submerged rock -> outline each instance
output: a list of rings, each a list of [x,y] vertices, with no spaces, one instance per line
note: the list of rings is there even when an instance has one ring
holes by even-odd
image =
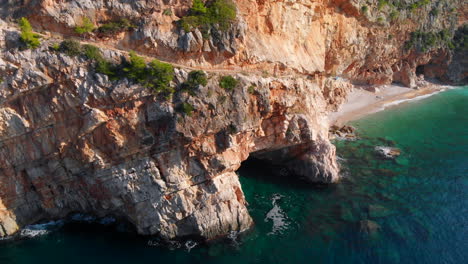
[[[340,126],[334,125],[333,124],[330,129],[331,138],[335,138],[349,140],[356,140],[357,138],[356,134],[356,130],[354,127],[347,125]]]
[[[385,207],[380,205],[370,205],[368,209],[369,217],[374,218],[379,218],[388,216],[392,214],[392,211]]]
[[[394,159],[399,156],[400,156],[401,152],[401,150],[397,148],[393,147],[381,146],[376,146],[375,149],[376,153],[382,157],[388,159]]]
[[[359,224],[360,226],[360,232],[367,235],[373,236],[377,235],[380,230],[381,230],[381,226],[377,223],[373,221],[369,220],[361,220]]]

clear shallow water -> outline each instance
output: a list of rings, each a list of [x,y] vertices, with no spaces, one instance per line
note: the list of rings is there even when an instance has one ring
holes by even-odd
[[[30,239],[0,244],[0,263],[155,263],[167,261],[174,263],[421,263],[467,263],[468,254],[468,88],[447,91],[424,100],[403,105],[368,117],[354,123],[359,129],[362,139],[354,142],[336,142],[347,176],[341,183],[330,186],[310,186],[296,179],[292,175],[274,176],[268,171],[277,169],[257,161],[248,161],[240,170],[241,182],[249,204],[249,210],[256,223],[255,228],[247,234],[212,245],[194,247],[189,253],[185,246],[173,250],[152,245],[150,239],[117,232],[114,228],[92,225],[67,225],[59,230]],[[375,154],[375,145],[393,145],[402,150],[402,155],[395,161],[379,159]]]

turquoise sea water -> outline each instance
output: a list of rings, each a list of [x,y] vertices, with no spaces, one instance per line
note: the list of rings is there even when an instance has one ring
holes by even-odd
[[[96,225],[82,224],[67,225],[59,230],[34,238],[0,244],[0,263],[164,263],[337,263],[468,263],[468,87],[447,91],[423,100],[405,104],[370,116],[353,123],[358,128],[362,139],[352,142],[336,142],[346,176],[340,183],[328,186],[312,186],[300,181],[292,175],[275,176],[269,171],[277,169],[258,161],[247,161],[239,171],[251,214],[257,224],[253,230],[240,236],[233,235],[225,241],[211,245],[196,246],[189,251],[185,245],[170,249],[156,245],[152,239],[116,232],[114,228]],[[380,159],[373,148],[378,145],[394,145],[402,150],[402,154],[396,161]]]

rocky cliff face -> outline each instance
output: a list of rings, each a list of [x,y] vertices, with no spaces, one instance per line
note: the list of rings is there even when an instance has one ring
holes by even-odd
[[[2,52],[0,59],[0,72],[3,77],[0,102],[1,138],[0,155],[1,167],[0,182],[1,212],[0,217],[1,235],[8,235],[17,231],[20,227],[42,219],[61,218],[72,212],[82,212],[100,216],[112,215],[129,220],[141,234],[158,234],[167,239],[186,236],[213,238],[233,230],[241,231],[250,227],[252,222],[246,209],[244,196],[235,171],[250,154],[265,158],[275,156],[275,160],[311,181],[332,182],[338,179],[338,169],[335,159],[334,147],[328,141],[327,109],[340,97],[328,98],[323,89],[327,87],[328,94],[335,80],[328,80],[323,87],[305,78],[264,78],[256,76],[236,75],[241,83],[238,89],[227,91],[218,86],[218,74],[212,74],[208,85],[199,87],[195,95],[177,93],[171,102],[157,99],[148,89],[124,80],[111,82],[103,75],[90,72],[86,61],[50,51],[47,42],[35,50],[6,49],[8,42],[17,40],[17,31],[4,25],[0,34]],[[182,102],[189,102],[195,110],[189,115],[176,111]],[[182,69],[177,71],[176,85],[185,80],[186,72]]]
[[[48,0],[26,1],[22,7],[12,1],[2,0],[4,17],[28,16],[38,28],[68,35],[74,35],[73,28],[87,16],[98,26],[108,21],[124,18],[134,21],[137,29],[104,37],[97,35],[90,37],[106,43],[143,52],[171,62],[200,67],[207,69],[220,68],[273,74],[296,73],[311,75],[340,76],[347,78],[358,84],[386,84],[397,81],[409,86],[415,86],[415,73],[418,66],[430,64],[441,57],[449,65],[454,53],[448,52],[446,41],[437,41],[429,45],[423,45],[427,40],[419,38],[409,50],[404,48],[412,32],[439,33],[446,29],[451,38],[458,26],[466,23],[466,2],[459,0],[426,1],[422,0],[382,1],[342,0],[338,1],[324,0],[309,0],[267,1],[261,0],[236,1],[238,12],[237,21],[228,30],[217,30],[213,28],[205,35],[196,29],[188,33],[178,27],[176,21],[187,14],[191,0],[115,1],[68,1]],[[453,76],[444,66],[436,69],[428,67],[427,75],[457,82],[463,75]]]
[[[403,47],[411,32],[421,28],[428,31],[454,30],[458,22],[449,11],[460,2],[447,1],[423,5],[418,12],[401,11],[396,21],[389,6],[378,7],[375,1],[237,1],[238,14],[235,24],[222,32],[213,27],[205,37],[199,30],[185,32],[173,23],[186,14],[190,4],[189,0],[117,1],[83,1],[31,0],[18,5],[16,1],[0,0],[0,13],[5,20],[26,15],[36,27],[47,35],[39,49],[22,51],[17,49],[18,31],[5,22],[0,23],[0,236],[11,235],[23,226],[44,219],[62,218],[75,211],[100,216],[112,215],[130,221],[140,234],[157,234],[166,239],[191,236],[208,239],[249,228],[252,224],[236,171],[250,155],[275,162],[312,182],[335,182],[339,177],[334,148],[329,142],[327,115],[341,104],[354,83],[382,84],[399,81],[411,86],[415,83],[416,67],[446,58],[449,65],[451,53],[440,43],[422,51],[418,43],[406,51]],[[97,25],[116,19],[127,18],[137,23],[135,29],[108,36],[93,34],[84,37],[101,44],[107,58],[117,59],[124,54],[116,49],[132,49],[179,65],[173,85],[177,87],[187,78],[188,66],[207,70],[210,78],[207,86],[199,86],[193,95],[178,91],[169,101],[158,98],[148,89],[127,80],[111,81],[104,75],[94,72],[86,60],[49,51],[57,36],[77,36],[72,29],[87,16]],[[233,92],[219,87],[218,80],[222,74],[234,74],[241,84]],[[446,76],[447,68],[427,67],[422,70],[440,77]],[[188,103],[195,109],[189,113],[178,111],[183,103]],[[436,7],[440,10],[436,16],[428,14]]]

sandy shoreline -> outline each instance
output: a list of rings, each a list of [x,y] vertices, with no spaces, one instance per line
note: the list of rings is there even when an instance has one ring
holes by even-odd
[[[430,84],[417,90],[397,85],[389,85],[380,87],[375,93],[364,89],[364,87],[355,87],[352,92],[348,95],[347,102],[340,106],[339,110],[330,114],[329,119],[331,125],[336,125],[340,126],[345,124],[348,122],[361,118],[369,114],[377,112],[393,106],[413,100],[420,99],[430,96],[446,89],[446,86],[430,83]]]

